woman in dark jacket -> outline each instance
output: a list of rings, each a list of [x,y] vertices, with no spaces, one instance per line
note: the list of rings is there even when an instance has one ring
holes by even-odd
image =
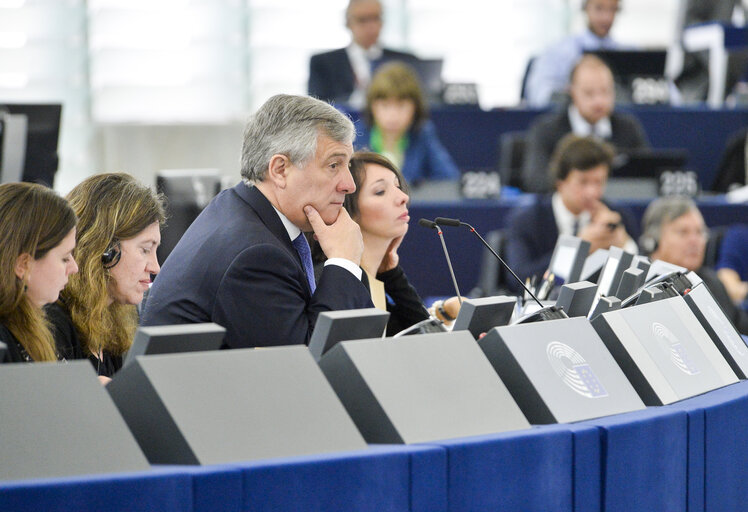
[[[82,354],[76,343],[61,343],[56,346],[53,335],[48,326],[43,307],[47,304],[55,302],[71,274],[77,272],[78,268],[72,254],[75,244],[77,218],[70,205],[49,188],[32,183],[8,183],[0,186],[0,341],[7,345],[6,362],[38,362],[81,358]]]

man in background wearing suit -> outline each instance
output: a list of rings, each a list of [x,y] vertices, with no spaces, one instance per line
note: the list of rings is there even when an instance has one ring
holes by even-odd
[[[642,126],[636,118],[627,114],[614,112],[615,98],[615,89],[613,76],[609,67],[599,58],[593,55],[585,55],[578,61],[571,74],[571,83],[570,90],[571,104],[565,109],[544,115],[535,121],[528,130],[522,176],[522,188],[529,192],[549,192],[553,185],[547,172],[549,160],[557,143],[565,134],[572,133],[581,136],[592,136],[612,143],[617,151],[622,151],[649,147]]]
[[[558,236],[562,234],[577,236],[591,243],[590,252],[615,245],[635,254],[638,248],[629,233],[637,227],[628,212],[615,212],[602,200],[614,151],[610,146],[591,137],[580,137],[570,133],[560,141],[554,153],[549,175],[554,179],[556,191],[551,195],[538,196],[533,204],[513,211],[508,223],[506,248],[507,262],[522,279],[543,274],[548,267]],[[519,290],[519,286],[509,280],[508,285],[513,289]]]
[[[374,65],[379,62],[393,60],[415,61],[416,57],[410,54],[383,48],[378,41],[383,22],[382,15],[382,6],[379,0],[350,0],[346,12],[346,27],[350,30],[352,37],[351,44],[347,47],[311,56],[308,89],[309,95],[330,102],[349,105],[355,108],[363,107],[365,100],[365,92],[370,82]]]
[[[227,329],[224,345],[230,348],[301,344],[308,343],[318,312],[373,307],[359,266],[363,245],[360,229],[342,206],[345,195],[354,191],[355,187],[348,165],[353,151],[354,127],[351,120],[323,101],[301,96],[277,95],[268,100],[246,124],[242,154],[242,182],[215,197],[188,229],[165,262],[151,289],[142,317],[143,325],[214,322]],[[315,284],[309,246],[303,232],[313,232],[328,259],[319,281]]]
[[[584,31],[555,43],[544,53],[538,56],[531,65],[527,75],[526,96],[529,106],[538,108],[545,107],[562,97],[567,87],[569,75],[574,65],[584,52],[600,50],[623,50],[627,48],[609,35],[620,7],[619,0],[584,0],[582,7],[587,19],[587,26]]]

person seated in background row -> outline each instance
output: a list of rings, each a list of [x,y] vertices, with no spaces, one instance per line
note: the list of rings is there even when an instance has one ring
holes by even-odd
[[[151,275],[159,273],[156,251],[160,241],[160,228],[166,219],[161,197],[126,173],[105,173],[89,177],[74,188],[67,197],[79,219],[75,256],[80,266],[80,272],[72,277],[57,302],[45,308],[56,338],[66,343],[77,342],[96,369],[101,381],[106,383],[122,365],[122,356],[131,346],[138,321],[136,305],[140,304],[151,282]]]
[[[614,112],[615,100],[614,80],[610,69],[601,59],[593,55],[585,55],[576,64],[571,73],[570,97],[571,103],[560,111],[544,115],[533,122],[527,133],[525,154],[522,175],[522,188],[528,192],[548,192],[553,188],[547,173],[548,163],[556,144],[565,134],[572,133],[581,136],[593,136],[612,143],[617,152],[649,147],[643,128],[636,118],[628,114]]]
[[[718,192],[727,192],[734,188],[739,188],[748,184],[748,128],[743,128],[736,133],[732,134],[729,139],[722,154],[716,177],[711,190]]]
[[[725,233],[720,246],[718,260],[716,264],[717,274],[734,303],[743,309],[748,309],[748,224],[738,224],[730,227]]]
[[[237,348],[308,344],[319,312],[372,307],[371,297],[359,267],[363,246],[360,228],[350,217],[343,205],[346,194],[354,192],[356,187],[348,167],[353,150],[354,126],[349,118],[325,102],[306,96],[276,95],[267,100],[249,120],[245,128],[242,155],[241,182],[216,196],[189,227],[167,259],[150,292],[143,311],[143,325],[214,322],[226,328],[224,347]],[[315,282],[310,247],[303,233],[312,231],[328,259],[319,281]]]
[[[570,133],[559,142],[553,156],[550,168],[550,175],[554,182],[556,191],[551,195],[538,196],[532,205],[519,208],[512,212],[508,223],[506,248],[507,262],[522,280],[532,276],[540,277],[547,269],[559,235],[575,235],[591,243],[590,252],[615,246],[633,253],[637,252],[636,244],[630,235],[635,228],[631,215],[626,212],[615,212],[602,200],[614,152],[610,146],[591,137],[580,137]],[[519,284],[508,280],[508,287],[519,292]]]
[[[36,362],[78,359],[83,357],[79,347],[76,343],[56,344],[43,311],[43,306],[56,301],[68,278],[78,270],[73,254],[75,243],[77,218],[70,205],[52,190],[42,185],[23,183],[0,184],[0,306],[0,342],[7,344],[6,362]]]
[[[423,180],[458,180],[461,173],[452,158],[439,140],[433,123],[428,117],[428,110],[425,98],[417,77],[410,67],[403,63],[393,62],[381,66],[375,75],[367,92],[366,105],[362,113],[365,125],[356,141],[356,149],[367,148],[374,152],[384,155],[399,168],[409,184],[416,185]]]
[[[555,44],[534,60],[529,69],[526,84],[526,96],[528,105],[532,107],[544,107],[550,104],[557,96],[561,96],[568,86],[569,76],[573,66],[585,51],[606,50],[622,50],[627,48],[611,38],[610,33],[617,14],[620,8],[618,0],[585,0],[582,5],[587,18],[587,29],[580,34],[569,37]]]
[[[644,213],[642,221],[642,234],[639,245],[649,256],[652,260],[660,260],[680,266],[694,272],[703,280],[716,300],[741,334],[748,334],[748,313],[737,308],[713,269],[703,266],[707,239],[707,229],[702,216],[695,203],[689,198],[677,196],[658,198],[650,203]]]
[[[415,55],[383,48],[378,41],[383,22],[382,6],[379,0],[350,0],[345,13],[346,27],[351,31],[352,41],[347,47],[314,55],[310,59],[308,87],[309,95],[325,101],[348,105],[358,109],[364,105],[365,92],[370,82],[372,71],[376,63],[391,60],[416,60]]]

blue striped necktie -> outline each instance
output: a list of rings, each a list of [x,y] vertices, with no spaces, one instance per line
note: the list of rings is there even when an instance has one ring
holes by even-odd
[[[316,288],[310,247],[303,233],[301,233],[292,241],[293,245],[300,257],[309,285],[311,293],[313,294]]]

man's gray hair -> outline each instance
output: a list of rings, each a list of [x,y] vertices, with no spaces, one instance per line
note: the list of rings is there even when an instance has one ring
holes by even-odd
[[[642,221],[642,235],[640,239],[640,246],[646,253],[653,253],[660,241],[663,226],[694,210],[698,210],[696,203],[690,198],[682,196],[670,196],[656,199],[649,204],[644,213]]]
[[[272,97],[262,105],[256,113],[250,118],[245,127],[241,160],[241,174],[244,179],[253,183],[258,183],[264,180],[272,155],[279,154],[286,155],[295,166],[303,167],[315,155],[318,135],[323,134],[340,143],[352,144],[355,136],[355,129],[351,119],[327,103],[310,97],[280,94]]]

